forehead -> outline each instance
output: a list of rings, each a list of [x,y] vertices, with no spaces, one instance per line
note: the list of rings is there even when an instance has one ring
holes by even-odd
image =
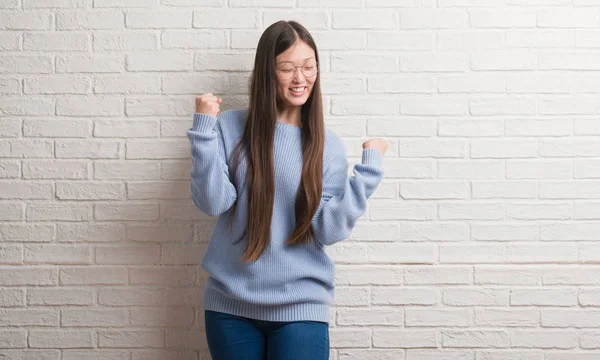
[[[304,42],[299,40],[293,45],[288,49],[276,57],[276,63],[285,62],[289,62],[300,63],[310,58],[315,58],[315,53],[313,49],[309,45]]]

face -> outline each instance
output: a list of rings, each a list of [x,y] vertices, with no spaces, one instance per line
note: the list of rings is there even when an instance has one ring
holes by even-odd
[[[314,51],[309,45],[304,42],[299,40],[287,50],[276,57],[276,62],[277,96],[280,103],[285,107],[295,107],[303,105],[307,100],[312,92],[313,86],[318,76],[316,60]],[[307,77],[304,73],[308,74]]]

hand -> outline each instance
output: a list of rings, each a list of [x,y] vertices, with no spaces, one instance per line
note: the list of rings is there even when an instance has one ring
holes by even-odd
[[[222,99],[216,96],[211,93],[206,93],[199,96],[195,98],[196,109],[196,113],[207,114],[216,117],[220,111],[220,104],[222,103]]]
[[[382,155],[384,155],[388,148],[388,142],[385,140],[381,138],[373,138],[366,141],[362,144],[364,150],[365,149],[375,149],[379,151]]]

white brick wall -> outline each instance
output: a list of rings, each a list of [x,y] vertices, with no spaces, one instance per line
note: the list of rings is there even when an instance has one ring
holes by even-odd
[[[386,176],[350,239],[327,250],[337,262],[335,304],[331,318],[332,360],[593,360],[600,359],[600,66],[600,0],[0,0],[0,358],[14,360],[209,360],[203,331],[202,288],[206,275],[198,266],[215,221],[194,209],[189,197],[189,146],[185,133],[191,122],[194,95],[211,91],[223,96],[225,109],[246,106],[247,80],[257,41],[264,28],[278,19],[297,19],[311,30],[320,48],[327,124],[343,137],[353,164],[359,160],[362,140],[383,135],[391,142],[385,162]]]

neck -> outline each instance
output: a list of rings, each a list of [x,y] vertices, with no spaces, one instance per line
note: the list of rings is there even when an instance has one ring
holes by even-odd
[[[278,121],[288,124],[296,126],[301,126],[300,118],[301,120],[301,114],[300,107],[295,106],[293,107],[288,107],[282,108],[278,110]]]

